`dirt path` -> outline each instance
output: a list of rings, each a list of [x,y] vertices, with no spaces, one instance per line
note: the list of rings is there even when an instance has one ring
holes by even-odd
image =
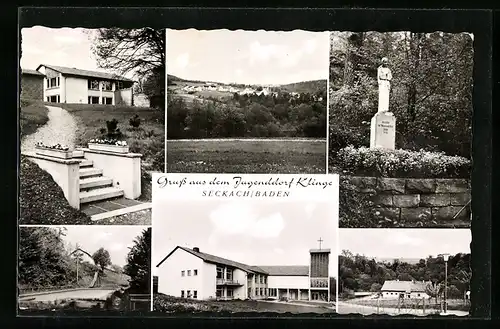
[[[25,137],[21,142],[21,151],[23,152],[33,150],[35,147],[36,142],[42,142],[49,145],[59,143],[67,146],[71,149],[74,149],[75,138],[75,134],[77,127],[77,123],[71,114],[67,111],[59,107],[53,106],[46,106],[48,110],[48,122],[34,133]]]

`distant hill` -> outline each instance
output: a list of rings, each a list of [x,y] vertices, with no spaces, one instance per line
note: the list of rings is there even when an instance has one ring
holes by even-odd
[[[420,260],[420,258],[398,258],[400,262],[404,262],[410,264],[418,264]],[[393,262],[395,258],[384,258],[374,257],[374,259],[378,262],[382,262],[386,263],[387,262],[391,263]],[[426,258],[424,257],[423,257],[424,259]]]
[[[316,93],[320,91],[325,91],[326,93],[327,85],[327,81],[326,79],[324,80],[317,80],[307,81],[289,84],[281,85],[278,87],[281,89],[289,92],[306,93]]]

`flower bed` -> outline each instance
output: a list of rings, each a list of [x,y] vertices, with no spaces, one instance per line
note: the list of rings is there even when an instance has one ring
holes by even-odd
[[[121,141],[114,139],[91,139],[88,144],[88,148],[92,150],[96,150],[112,152],[117,153],[128,153],[129,151],[129,146],[128,146],[126,141]]]
[[[340,150],[335,157],[331,157],[329,160],[331,167],[335,167],[339,174],[344,175],[408,178],[469,178],[471,173],[471,161],[465,158],[457,156],[448,156],[443,153],[437,152],[402,150],[394,150],[372,149],[364,147],[356,148],[349,146]]]
[[[35,146],[36,146],[36,154],[65,159],[69,159],[72,157],[72,153],[67,146],[59,144],[47,145],[41,142],[37,142]]]

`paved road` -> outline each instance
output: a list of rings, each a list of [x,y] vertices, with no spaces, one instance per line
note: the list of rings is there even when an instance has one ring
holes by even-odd
[[[21,142],[21,150],[22,152],[34,150],[36,142],[42,142],[49,145],[59,143],[67,146],[71,149],[74,149],[75,135],[77,124],[74,118],[69,112],[59,107],[53,106],[46,106],[48,110],[48,122],[34,133],[25,137]]]
[[[41,301],[43,302],[60,300],[65,299],[93,299],[106,300],[106,297],[115,290],[109,289],[85,289],[83,290],[67,291],[57,292],[59,291],[49,292],[45,294],[37,295],[32,296],[20,297],[20,301],[27,300],[25,301],[36,302]]]
[[[366,315],[377,314],[377,307],[361,305],[354,304],[352,303],[338,302],[338,306],[337,310],[339,314],[348,314],[352,313]],[[407,310],[406,312],[402,310],[401,312],[396,308],[384,308],[380,307],[379,310],[380,314],[395,315],[421,316],[425,316],[430,314],[429,312],[423,313],[422,310]],[[450,310],[447,312],[451,315],[462,316],[468,315],[468,312],[463,311]]]

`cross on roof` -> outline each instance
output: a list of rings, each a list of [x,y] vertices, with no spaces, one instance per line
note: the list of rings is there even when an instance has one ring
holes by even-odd
[[[319,249],[321,249],[321,244],[323,241],[321,238],[321,236],[319,240],[317,240],[319,243]]]

